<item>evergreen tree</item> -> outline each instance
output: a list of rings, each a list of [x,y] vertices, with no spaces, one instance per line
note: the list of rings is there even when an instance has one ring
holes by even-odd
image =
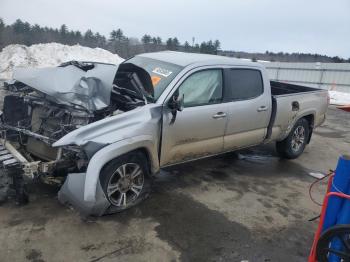
[[[162,44],[162,40],[161,37],[157,36],[159,37],[156,37],[157,44],[160,45]]]
[[[116,35],[116,39],[117,41],[121,41],[124,40],[125,37],[123,31],[119,28],[118,30],[117,28]]]
[[[83,39],[84,44],[89,47],[97,47],[97,45],[95,37],[93,32],[89,29],[85,32]]]
[[[172,50],[178,50],[179,45],[180,47],[180,43],[179,40],[176,38],[178,37],[174,37],[172,42],[173,46],[174,49]]]
[[[61,42],[64,44],[68,44],[69,40],[68,37],[69,39],[68,32],[69,34],[67,26],[64,24],[62,24],[59,31],[60,37],[61,38]]]
[[[5,43],[4,37],[5,31],[4,33],[5,29],[5,25],[2,19],[0,17],[0,51],[3,45],[4,47]]]
[[[166,48],[170,50],[173,50],[173,39],[172,38],[168,38],[166,42]]]
[[[14,33],[15,33],[19,34],[24,33],[24,23],[19,19],[17,19],[12,25],[12,26]]]
[[[191,47],[188,41],[185,41],[184,46],[184,50],[185,52],[189,52],[191,48]]]
[[[152,37],[151,39],[151,43],[154,45],[157,45],[157,38],[156,37]]]
[[[150,35],[146,34],[141,38],[142,43],[146,45],[150,44],[152,39]]]
[[[117,40],[117,31],[116,30],[112,30],[110,34],[109,42],[110,41],[111,42]]]
[[[214,42],[215,54],[217,54],[217,53],[220,49],[221,48],[221,44],[219,40],[215,40]]]

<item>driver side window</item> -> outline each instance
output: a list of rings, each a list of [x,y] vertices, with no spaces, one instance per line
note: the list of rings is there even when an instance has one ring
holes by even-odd
[[[181,98],[184,94],[184,107],[190,107],[203,105],[220,103],[222,100],[223,87],[222,74],[222,69],[210,69],[197,72],[191,75],[183,82],[179,88],[179,94]]]

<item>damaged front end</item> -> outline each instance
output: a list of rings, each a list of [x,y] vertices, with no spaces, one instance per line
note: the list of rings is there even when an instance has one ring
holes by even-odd
[[[69,176],[70,180],[79,180],[78,187],[72,190],[76,191],[85,186],[82,180],[92,154],[108,144],[108,140],[99,144],[90,143],[85,148],[73,144],[55,147],[53,144],[73,131],[98,121],[123,113],[152,102],[153,89],[149,77],[145,76],[142,69],[131,64],[116,65],[97,63],[71,61],[55,68],[31,69],[15,69],[13,80],[6,83],[4,87],[6,94],[4,99],[0,122],[0,164],[5,171],[16,170],[13,182],[19,184],[23,187],[23,182],[18,174],[24,175],[31,178],[38,177],[48,183],[62,184],[66,179],[67,174],[77,174],[77,176]],[[19,194],[25,194],[24,190],[15,190]],[[65,188],[78,185],[72,182]]]

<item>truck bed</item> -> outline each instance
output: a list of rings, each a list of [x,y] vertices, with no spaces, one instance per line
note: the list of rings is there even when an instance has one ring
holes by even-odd
[[[272,107],[271,118],[268,127],[266,138],[279,141],[283,139],[288,135],[290,128],[292,128],[296,120],[303,116],[307,116],[311,114],[312,123],[313,127],[319,126],[324,121],[328,103],[327,104],[328,91],[321,89],[273,81],[270,80],[272,100]]]
[[[270,81],[271,91],[272,96],[287,95],[292,94],[299,93],[312,92],[319,91],[322,89],[308,87],[306,86],[297,85],[286,83],[274,81]]]

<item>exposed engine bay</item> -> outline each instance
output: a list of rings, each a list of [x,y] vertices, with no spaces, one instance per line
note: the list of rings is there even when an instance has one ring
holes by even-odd
[[[3,109],[0,126],[2,146],[0,150],[0,162],[4,168],[8,168],[22,166],[24,172],[31,176],[41,176],[53,178],[60,177],[72,172],[82,172],[86,169],[90,156],[80,148],[74,146],[52,147],[52,144],[72,131],[92,123],[136,108],[153,102],[153,86],[149,74],[143,69],[130,63],[125,63],[118,66],[109,64],[71,61],[54,68],[32,69],[19,69],[14,72],[14,80],[6,83],[5,88],[7,94],[4,98]],[[17,161],[23,157],[24,161]],[[11,146],[6,146],[7,141]]]

